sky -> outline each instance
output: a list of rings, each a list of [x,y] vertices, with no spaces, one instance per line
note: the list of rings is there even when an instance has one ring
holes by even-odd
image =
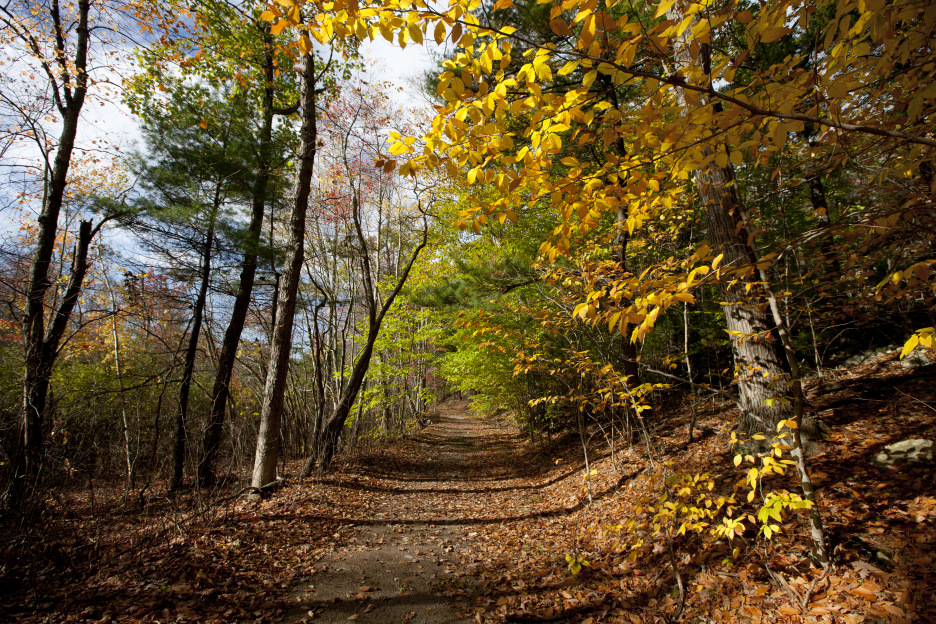
[[[428,49],[425,45],[409,44],[404,50],[380,37],[371,42],[365,42],[362,48],[369,69],[368,74],[378,74],[380,78],[391,82],[404,89],[403,93],[405,97],[422,101],[422,95],[418,90],[418,85],[424,72],[434,66],[429,50],[438,49],[433,42],[426,42],[433,47]]]
[[[372,42],[365,42],[362,47],[366,71],[362,77],[367,81],[379,80],[389,82],[398,88],[390,94],[400,108],[405,109],[426,104],[426,96],[418,89],[423,73],[434,65],[428,48],[411,42],[404,50],[380,37]],[[89,98],[83,109],[76,147],[80,150],[127,154],[140,147],[141,137],[137,121],[120,102],[119,93],[112,89],[110,95],[105,99]],[[10,150],[1,158],[8,164],[12,160],[38,162],[38,155],[28,153],[36,148],[32,143],[26,143],[14,150]],[[20,216],[8,210],[0,211],[0,236],[5,237],[18,232],[19,224],[12,221]],[[121,76],[132,71],[129,60],[125,66],[98,76],[118,85],[121,81]],[[110,243],[120,247],[119,235],[104,236]],[[59,127],[51,127],[47,130],[54,135],[59,131]],[[10,203],[11,197],[2,197],[3,204]],[[436,48],[430,36],[425,43]]]

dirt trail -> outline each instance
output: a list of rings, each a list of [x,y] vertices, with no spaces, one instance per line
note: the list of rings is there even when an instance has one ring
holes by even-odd
[[[497,509],[497,498],[512,494],[511,479],[520,475],[516,462],[518,437],[490,423],[468,417],[466,402],[444,404],[432,424],[415,437],[372,459],[354,475],[328,484],[356,491],[348,493],[362,511],[355,524],[360,525],[346,543],[327,554],[314,564],[314,572],[300,579],[289,602],[295,605],[283,622],[349,622],[469,623],[475,620],[460,616],[451,599],[458,597],[466,601],[476,583],[464,561],[470,559],[471,524],[497,520],[475,517],[480,498],[491,498],[491,509]]]

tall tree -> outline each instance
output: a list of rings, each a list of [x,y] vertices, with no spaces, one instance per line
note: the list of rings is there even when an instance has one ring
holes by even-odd
[[[25,359],[19,440],[6,492],[15,504],[24,501],[37,483],[45,447],[45,432],[50,418],[48,402],[51,374],[63,336],[80,293],[87,267],[88,251],[92,237],[101,227],[83,221],[77,240],[67,290],[58,308],[50,312],[46,298],[50,285],[49,271],[59,230],[59,217],[63,207],[81,114],[92,81],[89,63],[90,49],[100,31],[91,27],[93,1],[82,0],[62,6],[58,0],[44,2],[8,2],[0,6],[0,31],[3,41],[17,51],[13,66],[22,65],[42,76],[47,92],[51,94],[53,115],[59,117],[61,124],[57,140],[51,140],[42,129],[41,116],[31,116],[35,103],[19,106],[3,94],[4,102],[24,117],[21,123],[32,130],[26,134],[36,141],[42,164],[39,168],[44,192],[37,220],[37,235],[25,294],[26,304],[23,320]],[[99,6],[97,16],[103,22],[103,8]]]
[[[181,269],[190,253],[196,251],[199,261],[190,270],[197,284],[182,365],[182,375],[179,385],[170,489],[176,490],[182,484],[186,447],[189,400],[212,273],[212,262],[219,246],[224,242],[228,256],[237,240],[222,241],[218,231],[238,231],[229,224],[234,218],[229,204],[250,192],[249,165],[251,137],[235,120],[242,118],[247,107],[239,95],[174,81],[164,86],[170,94],[168,98],[144,99],[135,103],[143,119],[149,154],[135,161],[148,193],[130,225],[142,238],[144,245],[160,254],[177,270]]]
[[[708,241],[722,258],[721,266],[732,273],[731,285],[720,281],[726,327],[730,335],[738,383],[742,430],[750,434],[777,431],[777,423],[792,417],[792,406],[787,369],[777,348],[777,340],[771,320],[759,299],[762,295],[759,288],[761,276],[756,268],[761,259],[754,245],[755,237],[749,233],[749,226],[732,164],[729,160],[730,146],[712,140],[703,146],[702,156],[705,164],[695,171],[694,182],[705,216]],[[675,65],[686,76],[695,68],[703,81],[711,82],[710,44],[693,38],[688,28],[673,42]],[[688,104],[684,89],[677,87],[675,91],[688,117],[696,106],[722,108],[706,95],[700,95],[692,107]],[[696,19],[685,3],[675,2],[667,17],[675,22]]]
[[[316,84],[318,79],[314,53],[309,49],[301,55],[300,73],[301,79],[299,108],[301,120],[299,135],[300,142],[293,186],[283,275],[278,297],[276,319],[274,327],[269,362],[261,407],[259,428],[251,486],[258,489],[275,482],[283,404],[291,350],[293,326],[304,252],[305,229],[317,144]]]

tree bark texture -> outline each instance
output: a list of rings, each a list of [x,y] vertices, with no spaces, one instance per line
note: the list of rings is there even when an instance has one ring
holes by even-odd
[[[770,436],[776,433],[776,423],[792,417],[792,409],[789,402],[778,401],[769,406],[766,400],[779,397],[789,398],[789,377],[777,349],[776,338],[763,302],[756,301],[752,298],[763,291],[757,284],[757,273],[755,269],[758,259],[745,226],[741,201],[731,166],[718,167],[713,164],[698,171],[696,177],[697,190],[704,209],[709,242],[716,252],[724,255],[721,265],[724,269],[741,268],[743,277],[730,288],[723,281],[720,285],[722,296],[727,304],[723,309],[734,356],[739,393],[739,403],[742,411],[741,430],[750,434],[762,432]],[[755,283],[749,294],[743,291],[749,283]]]
[[[292,340],[292,331],[299,283],[304,257],[305,224],[316,152],[317,126],[315,103],[315,67],[313,54],[307,54],[302,57],[301,76],[301,113],[300,142],[296,174],[293,191],[284,273],[278,296],[276,319],[273,331],[270,357],[261,409],[261,416],[252,481],[253,488],[260,488],[275,481],[284,393],[286,385]]]
[[[777,432],[776,423],[792,417],[788,374],[783,365],[766,309],[766,303],[755,299],[762,294],[756,268],[759,258],[747,228],[743,207],[732,165],[718,166],[714,158],[708,158],[708,164],[697,170],[695,177],[696,189],[704,212],[708,241],[716,253],[723,255],[720,266],[723,271],[733,271],[734,285],[730,287],[723,279],[719,284],[724,302],[723,311],[734,357],[741,413],[740,429],[746,434],[765,433],[769,438]],[[695,58],[691,50],[699,49],[698,57],[704,57],[706,45],[691,41],[691,29],[686,29],[674,43],[674,53],[677,69],[685,69],[697,64],[707,67],[707,58]],[[685,18],[683,2],[677,2],[668,14],[668,18],[678,22]],[[726,148],[722,143],[703,144],[702,157],[709,157]],[[684,107],[688,107],[683,89],[676,89]],[[767,399],[784,398],[768,406]],[[708,104],[707,97],[701,96],[700,106]]]

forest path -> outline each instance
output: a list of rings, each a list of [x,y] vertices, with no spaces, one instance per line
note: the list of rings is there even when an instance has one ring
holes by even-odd
[[[470,623],[450,602],[457,597],[463,614],[477,581],[472,577],[472,525],[506,521],[489,514],[505,508],[504,497],[515,500],[526,487],[523,477],[531,468],[518,463],[522,441],[515,431],[509,431],[488,420],[469,417],[467,401],[443,403],[430,425],[418,434],[372,457],[352,474],[327,480],[328,486],[350,490],[348,511],[359,517],[348,520],[358,527],[345,543],[324,555],[308,574],[299,579],[287,604],[297,605],[285,615],[284,622],[441,623]],[[530,498],[530,513],[536,513],[541,500]]]

